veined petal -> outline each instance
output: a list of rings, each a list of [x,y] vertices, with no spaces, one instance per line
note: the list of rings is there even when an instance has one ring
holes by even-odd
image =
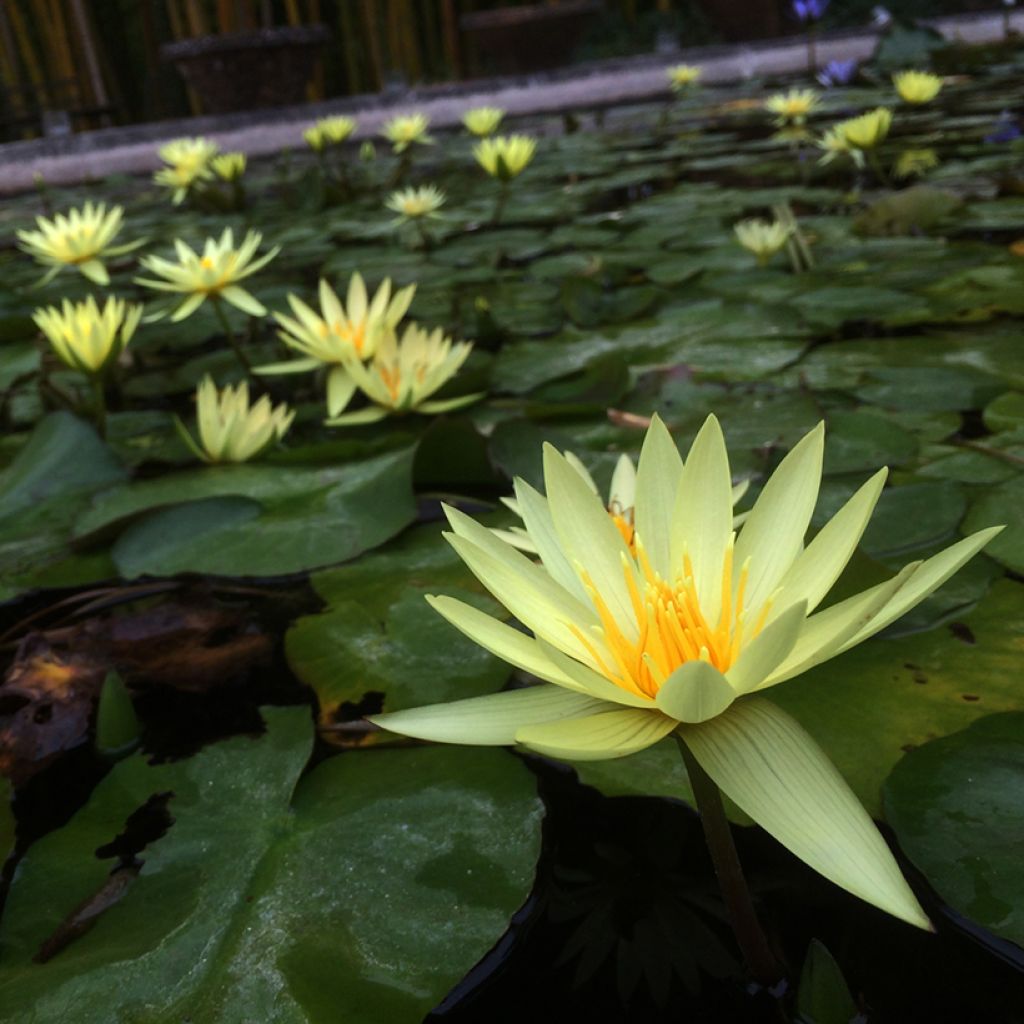
[[[564,674],[546,655],[536,639],[462,601],[443,595],[427,595],[426,601],[454,627],[486,650],[516,667],[545,681],[577,691],[582,689],[575,681]]]
[[[840,651],[844,651],[875,634],[893,622],[931,594],[991,540],[1003,530],[1003,525],[980,530],[921,563],[906,586],[897,591],[875,616],[841,646]]]
[[[562,672],[566,678],[570,679],[576,689],[612,703],[644,708],[651,708],[654,702],[647,696],[630,691],[618,686],[596,671],[567,655],[553,645],[541,639],[537,641],[540,649],[550,662]]]
[[[702,660],[686,661],[666,679],[657,692],[656,701],[658,708],[667,715],[679,722],[692,723],[703,722],[724,712],[736,698],[737,694],[729,679],[709,663]]]
[[[632,571],[632,560],[621,536],[600,499],[593,494],[582,477],[553,446],[544,445],[544,471],[548,505],[561,546],[568,560],[582,567],[623,633],[631,639],[637,638],[637,625],[624,570]]]
[[[809,611],[813,611],[829,591],[852,556],[870,519],[889,472],[884,467],[871,477],[843,506],[827,523],[798,557],[781,581],[785,603],[806,599]]]
[[[448,540],[478,578],[509,611],[537,636],[549,640],[561,649],[585,662],[589,661],[586,650],[568,627],[572,624],[585,631],[599,622],[594,611],[563,588],[543,569],[515,549],[496,539],[487,529],[456,510],[446,506],[445,510],[455,535]]]
[[[580,717],[565,718],[521,727],[516,733],[516,742],[547,756],[572,760],[597,760],[621,757],[646,749],[670,733],[676,725],[675,721],[655,710],[630,709],[603,710]]]
[[[772,593],[803,549],[803,542],[818,495],[822,470],[824,424],[819,424],[789,452],[766,483],[743,526],[737,539],[734,564],[737,570],[750,558],[745,604],[754,614]]]
[[[328,416],[333,417],[339,415],[348,404],[356,390],[356,383],[343,365],[335,365],[330,368],[327,378],[327,400]]]
[[[94,283],[103,286],[108,285],[110,281],[108,273],[103,263],[97,259],[92,259],[78,264],[79,271],[88,279]]]
[[[636,532],[655,571],[665,579],[673,579],[673,566],[671,559],[672,518],[678,490],[683,473],[683,461],[676,445],[660,417],[655,414],[645,437],[637,469],[634,520]]]
[[[267,310],[257,299],[244,289],[236,285],[230,285],[221,289],[220,294],[222,298],[251,316],[261,317],[266,315]]]
[[[582,602],[588,602],[587,594],[575,570],[565,556],[551,516],[547,499],[522,479],[516,478],[514,482],[517,509],[532,543],[544,566],[555,580]]]
[[[792,651],[805,625],[807,617],[807,602],[802,600],[791,605],[761,631],[742,651],[736,663],[729,668],[726,674],[730,683],[738,694],[751,692],[759,687]]]
[[[186,318],[190,315],[202,304],[206,297],[204,293],[197,293],[188,296],[172,315],[170,318],[172,322],[178,322]]]
[[[365,425],[381,421],[390,415],[390,409],[377,405],[371,405],[362,409],[330,418],[324,421],[325,425],[332,426],[346,426]]]
[[[783,661],[757,688],[761,689],[785,681],[838,654],[850,640],[869,624],[919,569],[920,563],[912,563],[890,580],[837,604],[806,619],[792,651]]]
[[[727,450],[718,419],[712,415],[708,417],[696,437],[687,456],[678,488],[674,496],[671,531],[670,580],[683,568],[685,554],[690,558],[701,611],[706,621],[716,622],[721,608],[722,577],[725,553],[732,531],[732,489]],[[646,539],[641,535],[641,542],[647,544]]]
[[[543,684],[538,686],[390,713],[368,716],[370,721],[390,731],[424,740],[471,745],[509,745],[515,742],[517,734],[523,727],[593,713],[606,706],[602,701],[553,685]]]
[[[625,454],[621,454],[614,469],[610,488],[608,509],[621,513],[634,508],[636,491],[636,469],[630,457]]]
[[[762,698],[749,698],[734,705],[718,717],[702,724],[679,726],[680,734],[698,762],[722,791],[763,828],[816,871],[858,897],[915,926],[926,929],[932,927],[873,822],[832,763],[805,730],[785,712]]]
[[[446,399],[422,401],[415,406],[416,411],[430,415],[437,415],[452,411],[469,405],[485,397],[485,391]]]

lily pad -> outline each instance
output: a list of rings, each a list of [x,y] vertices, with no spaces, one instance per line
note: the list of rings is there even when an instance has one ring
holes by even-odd
[[[313,739],[307,709],[266,709],[267,735],[229,739],[177,763],[152,765],[139,753],[116,765],[72,822],[35,844],[19,866],[0,930],[5,956],[0,971],[0,997],[7,1019],[59,1020],[73,1005],[75,1022],[107,1024],[112,1020],[273,1020],[282,1024],[327,1024],[331,1021],[417,1023],[496,942],[529,891],[538,850],[541,809],[532,778],[521,763],[504,751],[439,748],[384,750],[333,757],[302,779]],[[151,836],[135,869],[113,859],[132,839],[115,840],[129,815],[146,804],[167,830]],[[69,928],[68,914],[82,918],[104,893],[112,904],[98,913],[90,930]],[[120,872],[120,899],[110,897],[111,866]],[[42,947],[46,963],[32,962]]]
[[[1020,854],[1024,823],[1024,712],[987,715],[966,728],[910,751],[894,768],[884,787],[885,812],[902,848],[952,909],[1018,945],[1024,945],[1024,866]]]

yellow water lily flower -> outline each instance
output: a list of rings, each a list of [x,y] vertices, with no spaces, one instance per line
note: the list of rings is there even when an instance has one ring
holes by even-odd
[[[347,366],[352,391],[338,409],[343,409],[357,388],[373,403],[365,409],[342,415],[334,415],[326,421],[328,425],[348,425],[372,423],[391,415],[412,412],[434,415],[453,410],[477,401],[482,395],[475,394],[444,400],[427,401],[430,397],[456,374],[470,354],[472,343],[464,342],[455,343],[439,328],[430,332],[411,322],[406,328],[400,342],[395,331],[385,333],[371,361],[365,365],[353,359]]]
[[[347,140],[357,129],[357,120],[343,115],[320,119],[303,132],[303,137],[307,143],[313,150],[320,152],[329,146],[339,145]]]
[[[636,557],[635,538],[636,465],[628,455],[622,454],[617,461],[612,478],[608,498],[605,505],[611,519],[631,554]],[[527,529],[516,526],[507,530],[493,529],[494,534],[518,549],[533,554],[539,554]],[[594,494],[600,496],[600,491],[586,467],[574,453],[567,451],[562,453],[565,459],[578,473]],[[749,489],[749,480],[743,480],[732,488],[732,501],[734,506]],[[521,519],[525,518],[516,497],[502,497],[501,502]],[[738,526],[746,517],[746,513],[733,516],[733,525]]]
[[[734,226],[734,231],[739,244],[755,255],[759,264],[763,265],[785,245],[792,232],[792,227],[778,221],[770,222],[757,218],[742,220]]]
[[[90,376],[99,376],[114,364],[129,342],[139,323],[143,308],[141,304],[130,304],[120,299],[109,297],[101,310],[93,296],[89,296],[84,302],[72,303],[65,298],[60,308],[48,307],[34,310],[33,320],[48,340],[56,354],[68,367]]]
[[[436,217],[438,211],[445,201],[445,193],[434,185],[427,185],[393,192],[385,202],[386,207],[399,215],[399,221]]]
[[[665,69],[671,89],[676,92],[681,92],[694,85],[699,81],[702,72],[700,67],[686,64],[681,64]]]
[[[824,153],[819,162],[823,165],[827,164],[841,156],[848,156],[859,166],[864,163],[862,153],[852,147],[844,132],[837,126],[833,126],[824,132],[816,144]]]
[[[240,246],[235,248],[232,230],[226,228],[219,240],[212,238],[206,240],[201,255],[181,240],[174,240],[177,262],[156,256],[143,257],[140,261],[143,268],[163,280],[136,278],[136,283],[156,290],[182,293],[188,296],[171,317],[171,321],[179,321],[192,314],[207,298],[222,299],[253,316],[264,316],[267,309],[237,283],[258,271],[277,255],[280,250],[278,246],[258,258],[253,258],[263,238],[259,232],[249,231]]]
[[[462,117],[462,121],[467,130],[472,134],[481,137],[493,135],[498,129],[506,113],[502,108],[484,106],[466,111]]]
[[[400,115],[392,118],[384,124],[380,133],[391,142],[394,154],[402,154],[411,144],[432,144],[434,140],[427,134],[429,126],[429,119],[421,113],[416,113],[409,115]]]
[[[109,285],[109,276],[102,259],[123,254],[143,244],[144,239],[114,247],[110,244],[121,229],[124,212],[122,207],[115,206],[108,210],[103,203],[95,204],[87,201],[81,209],[73,208],[66,214],[58,213],[51,219],[40,216],[36,218],[37,230],[18,230],[16,234],[23,250],[29,253],[40,263],[51,267],[38,284],[48,283],[63,267],[73,267],[91,281],[100,285]]]
[[[268,395],[264,395],[251,406],[247,381],[218,390],[211,377],[207,375],[196,388],[198,444],[179,420],[174,420],[182,439],[199,459],[208,463],[240,463],[252,458],[272,442],[281,439],[291,426],[296,413],[284,403],[274,407]]]
[[[774,95],[765,102],[765,108],[776,115],[776,123],[780,125],[787,124],[803,124],[809,114],[813,112],[820,104],[820,95],[814,89],[793,89],[785,93]]]
[[[873,474],[806,545],[804,538],[817,501],[822,471],[824,430],[820,424],[798,443],[766,482],[738,534],[733,530],[731,472],[719,421],[709,416],[684,460],[660,418],[653,419],[636,470],[634,554],[582,475],[549,444],[544,450],[545,496],[516,480],[516,498],[541,561],[538,565],[460,511],[449,508],[450,543],[485,587],[529,633],[449,596],[427,598],[436,610],[478,644],[545,683],[523,689],[370,717],[390,731],[427,740],[482,745],[516,744],[549,756],[574,760],[614,758],[636,753],[674,732],[715,784],[749,816],[818,872],[861,898],[916,926],[930,924],[869,816],[817,743],[793,718],[764,696],[767,690],[859,644],[917,605],[998,533],[998,528],[980,531],[924,561],[909,564],[892,579],[816,611],[855,551],[884,485],[886,470]]]
[[[942,87],[943,81],[940,76],[927,72],[909,70],[897,73],[892,76],[893,83],[901,99],[905,102],[913,104],[921,104],[928,103],[937,96]]]
[[[892,110],[880,107],[835,125],[835,129],[844,136],[849,146],[857,150],[869,150],[878,146],[888,135],[892,120]]]
[[[158,150],[159,157],[168,166],[156,172],[154,176],[154,182],[171,190],[173,203],[177,205],[184,201],[190,189],[199,181],[212,179],[213,172],[209,164],[219,151],[216,143],[202,137],[180,138],[167,143]]]
[[[247,164],[247,158],[244,153],[233,152],[215,156],[210,162],[210,168],[217,177],[226,182],[233,182],[241,179],[245,172]]]
[[[393,293],[390,279],[385,279],[370,301],[362,276],[357,271],[351,277],[344,305],[326,281],[320,280],[319,295],[322,316],[318,314],[295,295],[289,294],[288,298],[294,317],[275,312],[274,316],[281,327],[279,337],[290,347],[303,354],[304,358],[258,368],[257,372],[265,375],[304,372],[323,366],[329,366],[327,384],[328,412],[331,416],[339,414],[351,398],[354,388],[347,367],[353,360],[361,362],[373,357],[382,338],[393,333],[406,313],[415,293],[415,283]]]
[[[533,137],[516,134],[509,136],[497,136],[484,139],[473,147],[473,154],[480,166],[491,176],[506,182],[518,176],[533,159],[537,143]]]

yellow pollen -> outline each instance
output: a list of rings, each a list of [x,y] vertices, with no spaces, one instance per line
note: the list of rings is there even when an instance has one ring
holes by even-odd
[[[397,402],[400,394],[401,374],[397,366],[391,367],[380,365],[376,368],[392,400]]]
[[[214,268],[214,262],[212,258],[208,256],[203,256],[200,261],[200,266],[204,269],[209,270]]]
[[[631,509],[621,513],[609,509],[609,513],[615,526],[619,532],[626,546],[632,555],[636,555],[634,539],[635,533]]]
[[[601,624],[589,637],[576,625],[569,628],[590,655],[597,670],[615,684],[632,693],[653,698],[664,681],[685,662],[703,659],[724,673],[733,665],[744,647],[761,631],[769,615],[770,603],[765,604],[752,628],[746,625],[743,602],[748,572],[747,565],[742,566],[734,593],[733,584],[733,550],[730,542],[722,565],[720,610],[715,622],[709,622],[701,608],[690,558],[684,555],[683,572],[672,584],[661,578],[652,568],[641,545],[633,537],[632,525],[623,516],[613,515],[613,521],[626,540],[624,527],[628,526],[636,560],[623,556],[623,573],[632,608],[635,631],[624,632],[586,572],[581,577]]]

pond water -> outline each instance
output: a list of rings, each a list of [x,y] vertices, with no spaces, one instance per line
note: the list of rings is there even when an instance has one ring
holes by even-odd
[[[853,86],[823,91],[802,132],[780,130],[762,104],[779,83],[691,89],[668,102],[515,123],[539,141],[529,167],[503,189],[476,165],[468,136],[445,132],[398,155],[346,145],[252,164],[240,189],[211,181],[182,206],[142,179],[117,179],[3,202],[0,297],[0,590],[6,675],[0,689],[1,853],[0,1020],[151,1021],[467,1021],[580,1016],[609,1021],[1018,1021],[1024,1000],[1024,718],[1019,676],[1024,645],[1024,149],[1006,109],[1024,89],[1024,53],[1010,48],[940,55],[947,81],[932,102],[900,104],[884,67],[867,68]],[[787,979],[770,991],[746,983],[677,749],[669,739],[624,758],[566,764],[504,750],[416,743],[369,727],[363,716],[496,692],[529,678],[451,628],[423,598],[449,594],[494,614],[500,609],[441,535],[444,501],[499,529],[517,523],[503,503],[516,476],[543,489],[542,444],[577,454],[605,496],[621,453],[636,457],[655,412],[684,452],[711,412],[722,422],[734,481],[750,480],[744,511],[789,449],[824,419],[824,472],[811,530],[819,530],[881,465],[891,470],[874,515],[828,601],[839,601],[989,525],[1008,527],[944,586],[876,637],[772,690],[771,700],[802,723],[877,822],[938,935],[911,928],[824,880],[731,805],[742,863]],[[224,230],[262,232],[259,252],[280,251],[243,285],[269,312],[289,313],[291,295],[314,306],[320,277],[344,296],[352,274],[415,288],[406,318],[475,344],[466,361],[420,410],[392,416],[360,394],[330,412],[356,421],[325,426],[326,371],[260,374],[298,356],[278,339],[272,319],[208,301],[177,322],[166,315],[182,304],[136,283],[139,253],[172,258],[175,238],[197,247]],[[256,372],[251,388],[296,411],[285,437],[244,464],[199,464],[174,422],[196,435],[194,389],[208,373],[221,386],[246,377],[227,335]],[[39,340],[33,310],[108,292],[146,305],[146,315],[103,383],[101,437],[97,391]],[[146,240],[140,250],[110,257],[107,287],[66,269],[45,284],[14,232],[88,200],[125,205],[120,241]],[[862,162],[845,155],[824,164],[815,141],[829,125],[882,105],[894,110],[890,135]],[[401,225],[383,202],[396,185],[435,184],[446,193],[438,217]],[[737,221],[791,217],[789,243],[761,264],[734,237]]]

